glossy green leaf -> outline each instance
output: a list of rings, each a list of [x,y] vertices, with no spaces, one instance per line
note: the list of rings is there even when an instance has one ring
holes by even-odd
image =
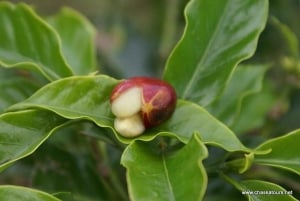
[[[0,64],[5,67],[11,68],[12,67],[17,67],[35,70],[41,73],[49,80],[54,80],[63,77],[71,76],[72,73],[69,67],[66,63],[61,53],[61,46],[59,38],[55,31],[38,16],[35,13],[30,7],[22,3],[17,5],[6,2],[0,2],[0,31],[1,35],[0,40]]]
[[[228,151],[249,151],[239,140],[232,131],[221,122],[215,118],[210,114],[203,108],[196,104],[186,101],[178,101],[177,107],[172,117],[164,124],[157,129],[161,132],[171,132],[176,134],[182,141],[186,143],[191,137],[194,132],[197,132],[203,142],[209,144],[220,147]]]
[[[136,141],[129,145],[124,152],[120,162],[127,168],[127,179],[129,191],[129,195],[132,201],[138,201],[142,200],[147,201],[172,201],[201,200],[205,192],[207,184],[207,175],[201,161],[206,158],[208,153],[206,148],[196,135],[190,139],[189,143],[175,153],[168,155],[163,151],[159,153],[159,150],[152,150],[156,148],[150,147],[147,143]]]
[[[79,76],[62,79],[51,83],[47,85],[38,91],[31,97],[24,101],[11,107],[10,110],[21,110],[31,108],[41,108],[52,111],[65,118],[72,119],[88,119],[93,121],[99,126],[113,128],[114,117],[111,113],[109,99],[111,91],[118,81],[112,78],[103,75],[95,76]],[[149,130],[143,135],[135,139],[147,141],[154,139],[158,135],[163,135],[174,136],[180,139],[182,142],[187,143],[195,132],[199,133],[202,140],[207,143],[219,146],[229,151],[249,151],[241,143],[234,133],[227,128],[227,127],[212,116],[204,109],[196,104],[180,100],[179,101],[175,112],[167,122],[159,127]],[[118,139],[125,143],[130,143],[132,139],[116,135]]]
[[[239,183],[242,194],[246,196],[246,198],[247,196],[249,201],[298,201],[292,195],[292,190],[287,190],[276,184],[264,181],[256,180],[245,180]]]
[[[186,8],[185,13],[187,26],[186,27],[183,36],[169,57],[164,75],[164,79],[170,82],[176,89],[179,97],[185,99],[193,101],[205,106],[214,101],[223,89],[227,81],[235,67],[238,63],[253,55],[256,48],[258,37],[265,25],[268,13],[268,0],[191,0]]]
[[[88,119],[94,121],[98,126],[105,127],[112,127],[114,118],[111,112],[109,100],[111,91],[118,81],[110,77],[103,75],[95,76],[91,75],[89,76],[75,76],[63,79],[50,83],[39,90],[29,98],[22,102],[11,107],[12,110],[25,109],[34,107],[37,108],[41,108],[52,111],[65,118],[72,119]]]
[[[234,73],[225,89],[219,98],[214,102],[208,106],[208,111],[218,118],[220,120],[226,124],[226,125],[231,126],[236,120],[239,115],[243,101],[247,97],[252,94],[259,92],[262,88],[262,83],[267,67],[260,65],[255,66],[239,66]]]
[[[96,70],[96,56],[95,37],[96,33],[95,29],[86,18],[74,10],[67,8],[62,8],[61,12],[47,19],[47,20],[55,29],[58,32],[62,42],[62,46],[63,54],[75,73],[75,74],[82,75],[88,74]]]
[[[66,120],[50,112],[46,111],[27,110],[18,112],[7,113],[0,115],[0,171],[4,169],[8,165],[19,159],[29,155],[37,149],[55,130],[66,122]]]
[[[269,154],[255,156],[254,163],[282,168],[296,173],[296,174],[300,175],[300,148],[299,144],[300,140],[300,130],[297,130],[285,135],[272,139],[266,141],[257,148],[257,150],[271,150]]]
[[[61,201],[61,200],[51,195],[41,191],[29,188],[17,186],[6,185],[2,185],[1,187],[0,185],[0,196],[1,200],[10,201]]]

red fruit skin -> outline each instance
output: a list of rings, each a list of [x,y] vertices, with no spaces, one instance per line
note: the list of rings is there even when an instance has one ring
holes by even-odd
[[[112,103],[117,97],[128,89],[137,85],[135,84],[130,80],[125,80],[121,82],[115,86],[111,93],[110,99],[110,103]]]
[[[142,90],[142,103],[141,114],[145,127],[148,128],[159,125],[170,117],[174,111],[176,106],[177,96],[175,91],[173,87],[167,83],[161,80],[153,78],[145,77],[134,77],[127,80],[121,82],[113,89],[112,94],[110,98],[110,103],[114,100],[121,94],[127,90],[132,87],[140,87]]]

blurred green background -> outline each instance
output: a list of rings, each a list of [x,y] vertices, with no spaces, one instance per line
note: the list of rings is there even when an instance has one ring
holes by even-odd
[[[14,0],[10,2],[24,2],[34,6],[37,12],[42,15],[50,15],[59,11],[61,7],[68,6],[80,12],[90,20],[96,27],[98,31],[98,35],[96,43],[98,50],[102,72],[112,74],[117,77],[127,77],[137,75],[157,75],[161,74],[167,56],[174,45],[180,36],[184,25],[184,20],[182,15],[182,11],[188,0],[129,0],[125,1],[119,0],[47,0],[43,1],[33,0],[22,1]]]

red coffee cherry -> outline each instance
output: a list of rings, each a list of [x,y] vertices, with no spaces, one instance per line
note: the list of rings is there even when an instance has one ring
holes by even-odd
[[[110,100],[112,112],[116,117],[114,125],[116,130],[122,135],[126,137],[134,137],[140,135],[148,128],[159,125],[170,117],[175,109],[177,97],[176,98],[176,93],[172,86],[162,80],[146,77],[133,77],[133,78],[120,82],[113,90],[111,94]]]

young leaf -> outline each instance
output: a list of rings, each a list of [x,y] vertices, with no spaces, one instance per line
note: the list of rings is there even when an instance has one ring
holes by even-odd
[[[29,69],[37,71],[44,75],[48,80],[53,80],[73,75],[69,67],[66,63],[61,53],[61,45],[58,37],[54,30],[39,17],[36,14],[30,7],[24,4],[13,5],[13,4],[6,2],[0,2],[0,31],[1,35],[0,40],[0,64],[5,67],[11,68],[12,67],[17,67]]]
[[[95,40],[96,30],[88,20],[76,11],[69,8],[63,8],[60,13],[48,18],[47,20],[55,29],[58,32],[62,42],[62,49],[65,57],[75,73],[75,74],[79,75],[83,75],[88,74],[96,70],[96,53]]]
[[[2,185],[1,187],[0,185],[0,196],[1,200],[10,201],[14,201],[12,200],[19,201],[61,201],[61,200],[51,195],[41,191],[29,188],[17,186],[6,185]]]
[[[19,159],[29,155],[35,151],[55,130],[66,122],[66,120],[50,112],[46,111],[26,110],[28,111],[13,112],[0,115],[0,172],[4,169],[10,164],[14,162]]]
[[[187,24],[182,38],[176,46],[168,60],[164,75],[164,79],[170,82],[176,88],[179,97],[185,99],[193,101],[205,106],[215,100],[222,90],[235,67],[238,63],[253,55],[259,35],[264,28],[266,22],[268,11],[268,0],[221,0],[217,1],[205,0],[191,0],[185,10],[186,22]]]
[[[220,97],[207,108],[210,113],[211,113],[227,125],[230,126],[235,122],[240,112],[243,101],[248,96],[258,92],[262,89],[262,84],[263,78],[267,68],[261,65],[254,66],[239,66],[234,73],[226,87]]]
[[[170,200],[171,201],[202,200],[207,184],[207,175],[201,161],[206,158],[208,153],[206,148],[195,134],[191,139],[189,143],[175,153],[168,155],[163,151],[159,153],[143,142],[135,141],[127,147],[122,156],[121,162],[127,169],[127,179],[130,197],[132,201],[137,201],[142,200],[147,201],[151,201],[155,200],[160,201]]]
[[[244,158],[232,160],[233,161],[226,162],[226,168],[233,170],[235,170],[235,169],[241,174],[247,171],[252,165],[254,157],[254,152],[252,152],[248,154],[244,154]]]
[[[260,145],[256,150],[270,150],[272,151],[268,154],[255,156],[254,163],[282,168],[293,172],[299,175],[300,175],[300,154],[299,156],[300,149],[299,145],[300,137],[300,130],[298,129],[286,135],[281,136],[267,141]]]

